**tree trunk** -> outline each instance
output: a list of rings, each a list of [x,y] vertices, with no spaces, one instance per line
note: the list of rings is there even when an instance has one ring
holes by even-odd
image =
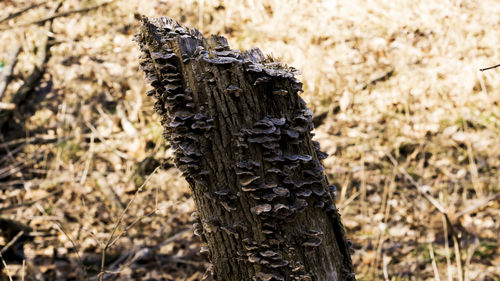
[[[335,187],[329,186],[320,161],[327,156],[319,150],[319,143],[312,141],[312,114],[298,94],[302,90],[300,82],[294,78],[294,70],[263,56],[259,49],[242,52],[230,49],[225,38],[217,36],[205,38],[196,30],[182,27],[171,19],[141,17],[142,27],[136,38],[142,51],[140,64],[154,90],[147,93],[156,97],[155,109],[161,117],[165,137],[175,152],[175,164],[189,183],[196,203],[198,221],[195,225],[195,233],[206,243],[201,252],[207,253],[212,263],[213,279],[226,281],[257,280],[314,280],[318,281],[355,280],[349,252],[350,247],[333,200]]]

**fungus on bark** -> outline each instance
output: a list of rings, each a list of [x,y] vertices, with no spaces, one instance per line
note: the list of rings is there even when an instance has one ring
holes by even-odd
[[[302,90],[302,84],[294,78],[295,70],[264,56],[260,50],[254,49],[244,52],[230,49],[225,38],[218,36],[206,38],[196,30],[183,27],[171,19],[139,17],[142,23],[140,32],[136,37],[142,52],[139,63],[153,89],[146,93],[156,99],[154,106],[164,128],[164,136],[174,152],[174,163],[189,183],[196,205],[194,232],[203,242],[202,252],[207,254],[213,265],[215,280],[240,281],[304,280],[329,281],[333,275],[338,281],[355,280],[349,253],[350,249],[333,198],[335,191],[329,184],[320,160],[327,156],[312,139],[312,113],[298,95]]]

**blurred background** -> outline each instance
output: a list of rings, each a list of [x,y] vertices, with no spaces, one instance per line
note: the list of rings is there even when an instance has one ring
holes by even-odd
[[[149,89],[138,66],[139,49],[132,39],[139,26],[133,13],[151,16],[170,16],[184,25],[199,29],[204,35],[217,34],[226,36],[232,49],[248,49],[256,47],[302,72],[299,78],[304,84],[303,97],[315,114],[316,138],[329,156],[324,162],[328,179],[338,187],[336,201],[354,248],[353,260],[358,280],[500,280],[500,104],[500,68],[482,72],[478,69],[500,63],[500,2],[495,0],[347,1],[220,0],[176,1],[93,0],[37,1],[3,0],[0,4],[0,78],[13,69],[5,91],[0,91],[0,224],[1,280],[96,280],[99,273],[106,280],[201,280],[208,266],[207,259],[199,253],[200,243],[193,237],[191,212],[195,209],[187,184],[173,166],[151,98],[144,94]]]

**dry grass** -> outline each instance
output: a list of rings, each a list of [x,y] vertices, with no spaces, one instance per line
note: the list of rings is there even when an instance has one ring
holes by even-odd
[[[30,238],[18,240],[17,244],[24,245],[25,262],[14,254],[4,255],[9,275],[18,281],[24,273],[25,280],[68,280],[95,279],[100,270],[102,249],[113,233],[121,235],[106,251],[105,280],[200,280],[206,265],[204,257],[198,254],[199,246],[189,230],[194,205],[186,184],[175,169],[164,169],[154,173],[142,192],[133,195],[162,160],[169,164],[170,153],[162,140],[158,118],[153,112],[152,100],[144,95],[147,87],[138,68],[138,49],[131,40],[137,26],[132,13],[170,16],[207,34],[214,33],[226,36],[232,48],[248,49],[256,46],[302,71],[305,92],[303,96],[315,113],[328,112],[328,116],[316,131],[317,138],[330,156],[324,162],[329,179],[338,186],[337,203],[356,251],[353,256],[358,280],[500,280],[500,189],[500,70],[478,71],[483,68],[500,62],[500,2],[494,0],[470,1],[313,1],[253,0],[144,1],[121,0],[92,12],[59,18],[54,21],[54,34],[57,44],[52,47],[46,74],[31,99],[16,110],[15,120],[2,131],[0,142],[0,216],[31,226]],[[24,46],[8,94],[18,89],[31,68],[39,38],[45,32],[43,27],[33,26],[13,28],[0,32],[0,59],[18,41]],[[15,26],[43,17],[55,2],[48,0],[48,5],[32,9],[22,16],[4,23],[2,27]],[[0,10],[6,13],[26,7],[32,1],[1,1]],[[91,6],[102,1],[66,0],[60,11]],[[0,248],[5,247],[17,235],[1,228]]]

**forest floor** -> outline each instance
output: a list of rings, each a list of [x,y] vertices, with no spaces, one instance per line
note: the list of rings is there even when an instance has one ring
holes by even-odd
[[[55,13],[85,8],[92,9],[59,16],[40,24],[32,23],[54,13],[58,1],[36,1],[6,0],[0,2],[0,67],[5,71],[9,66],[9,54],[20,45],[21,51],[6,93],[0,101],[0,224],[1,280],[97,280],[100,271],[105,280],[201,280],[208,265],[206,258],[199,254],[199,241],[193,237],[191,212],[195,209],[188,186],[171,162],[171,153],[161,136],[162,130],[151,99],[144,94],[149,89],[138,66],[139,48],[132,39],[139,26],[133,13],[155,16],[169,16],[208,35],[219,34],[227,37],[232,49],[249,49],[255,46],[301,71],[305,91],[302,95],[317,117],[316,138],[329,156],[324,162],[328,179],[338,187],[337,202],[348,236],[354,243],[353,259],[358,280],[500,280],[500,68],[480,72],[480,68],[500,63],[500,2],[495,0],[347,1],[222,0],[152,1],[116,0],[109,4],[91,8],[106,2],[98,0],[65,0]],[[24,82],[37,66],[45,71],[33,89],[16,99]],[[34,4],[41,3],[18,16],[2,21],[3,17]],[[51,45],[43,64],[44,50],[47,42]]]

